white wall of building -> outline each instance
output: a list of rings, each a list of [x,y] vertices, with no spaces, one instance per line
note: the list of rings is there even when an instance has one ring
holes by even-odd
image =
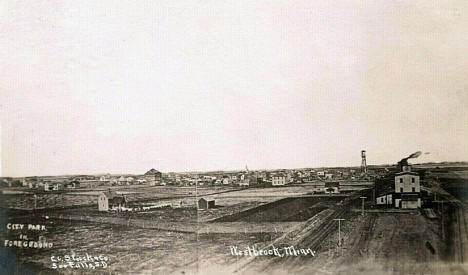
[[[395,192],[398,193],[416,192],[420,192],[420,179],[418,175],[410,174],[401,174],[403,175],[399,175],[395,176]]]

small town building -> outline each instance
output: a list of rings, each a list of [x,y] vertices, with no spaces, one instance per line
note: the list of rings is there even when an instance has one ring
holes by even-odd
[[[157,170],[153,168],[152,168],[143,175],[143,179],[144,179],[148,182],[150,186],[160,185],[162,181],[162,173]]]
[[[379,205],[392,205],[393,203],[392,197],[393,195],[391,192],[390,194],[386,194],[382,196],[380,196],[376,198],[376,204]]]
[[[62,189],[62,185],[59,183],[56,183],[52,184],[52,189],[53,191],[57,191]]]
[[[198,200],[198,209],[207,209],[214,208],[215,206],[215,200],[209,200],[202,198]]]
[[[99,177],[99,181],[103,182],[107,182],[110,181],[111,178],[109,174],[105,174],[107,175],[103,175]]]
[[[329,182],[325,182],[324,193],[330,194],[335,193],[333,194],[340,193],[340,185],[338,181],[333,181]]]
[[[126,178],[124,176],[120,176],[118,179],[119,186],[120,185],[122,185],[126,183]]]
[[[120,211],[127,206],[127,200],[124,194],[118,194],[114,191],[109,190],[109,191],[101,193],[98,198],[98,210],[100,211],[104,211],[115,210]]]
[[[251,184],[250,183],[249,179],[246,179],[239,181],[238,184],[240,187],[247,187]]]
[[[76,186],[75,182],[68,182],[64,184],[64,188],[69,189],[75,189],[76,187]]]
[[[286,185],[286,177],[283,175],[273,175],[272,178],[271,183],[272,181],[272,186],[282,186]]]
[[[103,193],[98,196],[98,210],[101,211],[108,211],[109,209],[108,196],[105,194]]]
[[[376,197],[376,205],[392,205],[396,208],[407,209],[415,209],[420,208],[422,204],[421,197],[420,181],[420,177],[418,173],[412,171],[412,167],[408,164],[406,159],[405,159],[398,163],[399,172],[396,173],[394,179],[394,191],[390,193],[385,193],[380,195]]]
[[[294,174],[292,172],[288,172],[286,176],[286,179],[288,183],[289,183],[293,182],[294,178]]]
[[[394,197],[395,207],[405,209],[412,209],[421,207],[420,188],[420,178],[418,173],[412,171],[410,165],[406,164],[407,165],[402,165],[402,171],[395,175],[395,195]]]

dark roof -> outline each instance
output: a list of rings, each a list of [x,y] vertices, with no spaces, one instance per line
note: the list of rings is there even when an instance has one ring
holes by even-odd
[[[401,197],[402,200],[405,201],[417,201],[419,197],[419,195],[417,194],[402,194]]]
[[[151,175],[160,174],[162,173],[157,170],[153,168],[151,169],[144,174],[145,175]]]
[[[114,197],[118,197],[122,196],[123,198],[123,195],[118,194],[114,191],[109,189],[108,191],[102,193],[110,200],[114,198]]]
[[[215,200],[210,200],[202,198],[201,199],[200,197],[199,202],[202,201],[211,202]]]
[[[325,187],[338,187],[340,186],[339,182],[325,182]]]
[[[403,174],[418,175],[418,176],[420,175],[416,172],[404,171],[406,172],[400,172],[395,174],[396,176],[405,175]]]
[[[126,196],[121,195],[119,196],[114,197],[111,199],[109,199],[109,203],[112,204],[123,204],[127,202],[126,198],[124,197]]]
[[[127,202],[126,196],[122,194],[118,194],[114,191],[109,189],[108,191],[102,193],[108,198],[109,204],[123,204]]]

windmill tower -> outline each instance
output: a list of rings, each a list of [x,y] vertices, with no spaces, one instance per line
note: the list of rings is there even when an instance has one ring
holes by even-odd
[[[365,174],[367,174],[367,170],[366,157],[366,152],[367,151],[363,150],[361,152],[362,163],[361,161],[361,171]]]

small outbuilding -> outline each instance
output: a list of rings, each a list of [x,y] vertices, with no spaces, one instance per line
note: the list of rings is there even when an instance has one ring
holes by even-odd
[[[333,181],[329,182],[325,182],[325,186],[324,191],[326,193],[332,194],[330,193],[340,193],[340,186],[339,182]]]
[[[376,198],[376,204],[379,205],[392,205],[393,203],[392,193],[388,193],[390,194],[387,194],[380,196]]]
[[[214,208],[215,206],[215,200],[209,200],[202,198],[198,200],[198,209],[207,209]]]

